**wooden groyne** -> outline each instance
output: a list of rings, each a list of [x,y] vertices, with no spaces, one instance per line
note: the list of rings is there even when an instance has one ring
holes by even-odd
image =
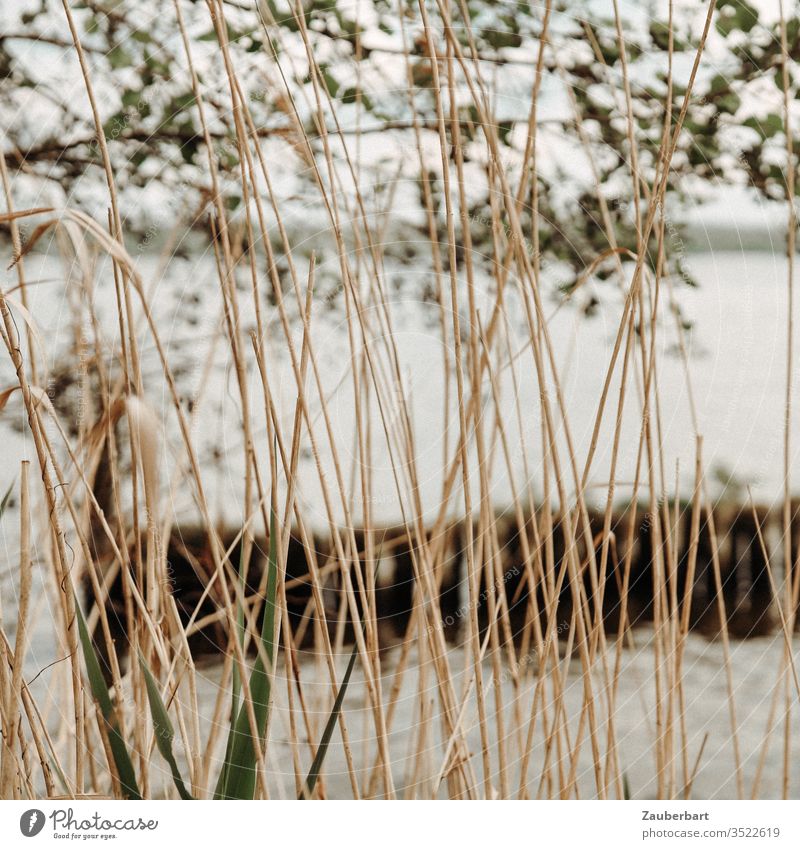
[[[286,613],[282,634],[285,640],[287,626],[296,647],[314,648],[325,628],[334,644],[352,641],[354,624],[370,616],[383,648],[418,636],[421,628],[440,628],[450,642],[462,638],[473,615],[481,629],[496,620],[502,641],[525,641],[538,634],[571,628],[580,613],[588,627],[600,623],[611,634],[674,618],[686,628],[714,637],[725,628],[731,637],[745,638],[774,633],[780,622],[779,603],[788,615],[797,596],[797,568],[785,569],[786,544],[781,510],[726,506],[694,515],[690,505],[660,505],[656,518],[646,508],[629,506],[606,517],[601,511],[566,518],[533,511],[523,516],[497,515],[491,523],[450,523],[420,534],[401,527],[378,528],[371,531],[337,529],[338,542],[330,535],[291,535],[279,559],[284,578],[279,598]],[[205,529],[176,528],[162,545],[165,554],[162,579],[174,600],[192,652],[197,655],[228,651],[230,632],[225,600],[243,567],[242,594],[252,623],[258,620],[264,596],[269,541],[257,537],[245,558],[240,531],[218,535],[225,558],[220,576]],[[105,602],[113,638],[122,651],[132,623],[127,622],[122,578],[119,574],[109,585]],[[792,505],[790,563],[796,560],[800,504]]]

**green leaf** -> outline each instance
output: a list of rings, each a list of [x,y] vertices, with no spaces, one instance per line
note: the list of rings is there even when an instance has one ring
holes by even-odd
[[[502,121],[497,124],[497,129],[499,138],[504,144],[509,145],[510,143],[510,137],[511,133],[514,128],[514,121],[508,120],[510,121]]]
[[[665,51],[669,49],[670,39],[670,26],[668,22],[664,21],[655,20],[650,23],[649,33],[653,43],[661,50]],[[686,41],[678,37],[672,27],[672,39],[673,51],[678,52],[688,49]]]
[[[235,731],[235,721],[239,711],[241,686],[240,675],[238,664],[234,663],[232,673],[232,681],[230,725],[226,746],[225,757],[215,790],[214,799],[220,798],[227,782],[228,768],[230,763]],[[236,639],[241,648],[244,644],[244,615],[243,606],[237,596]],[[244,561],[244,545],[240,549],[237,577],[239,582],[239,586],[243,596],[245,588]]]
[[[356,88],[349,87],[342,93],[342,102],[346,104],[351,104],[356,102],[359,96]],[[366,110],[371,112],[374,108],[373,103],[369,96],[362,91],[360,94],[360,103]]]
[[[195,94],[191,91],[187,91],[171,99],[165,109],[166,114],[179,114],[191,108],[195,105],[196,101]]]
[[[500,49],[508,47],[516,48],[522,44],[522,38],[518,33],[510,30],[503,30],[491,28],[487,28],[481,32],[481,36],[493,49]]]
[[[238,31],[231,26],[230,23],[226,22],[227,38],[228,42],[236,42],[245,37],[252,36],[255,30],[250,28]],[[216,30],[213,28],[197,37],[199,41],[218,41]]]
[[[181,776],[173,751],[174,730],[167,711],[160,694],[158,685],[143,656],[139,651],[139,663],[144,676],[157,747],[170,767],[174,783],[182,800],[193,800],[192,796],[188,791]]]
[[[8,506],[13,490],[15,482],[13,479],[11,483],[0,502],[0,517],[3,516]]]
[[[130,56],[121,45],[116,45],[107,53],[107,57],[112,69],[116,70],[121,68],[128,67],[132,64],[132,60]]]
[[[335,78],[326,64],[320,65],[320,69],[324,83],[331,97],[336,97],[340,87],[339,83]]]
[[[761,136],[763,140],[772,137],[783,129],[783,121],[780,115],[776,114],[769,114],[762,120],[752,117],[744,121],[744,125],[755,129]]]
[[[353,647],[349,661],[324,730],[315,756],[298,798],[300,800],[306,800],[311,799],[325,759],[335,727],[340,715],[345,696],[358,654],[357,642]]]
[[[110,746],[124,796],[129,799],[140,800],[141,796],[137,783],[133,766],[125,743],[121,735],[117,715],[110,698],[97,656],[80,606],[76,599],[75,608],[86,669],[92,693],[99,706],[106,728]]]
[[[219,796],[224,799],[253,799],[255,791],[257,762],[257,753],[262,747],[269,712],[271,688],[270,674],[274,653],[278,576],[276,519],[274,510],[271,510],[265,607],[260,640],[262,649],[255,662],[249,681],[250,698],[256,722],[256,737],[251,727],[246,703],[241,704],[234,728],[230,756],[223,768],[227,772]],[[265,656],[269,669],[263,664]]]
[[[719,111],[734,114],[738,109],[741,104],[741,98],[732,90],[730,81],[722,75],[718,74],[712,78],[707,95],[707,99],[715,105]]]
[[[123,90],[123,93],[121,99],[122,106],[128,109],[133,109],[139,103],[142,98],[142,92],[130,89]]]
[[[745,0],[719,0],[717,7],[718,13],[716,23],[716,30],[725,37],[735,31],[749,33],[758,21],[758,11]]]
[[[342,709],[345,696],[355,664],[358,653],[358,645],[357,640],[353,647],[349,661],[324,730],[316,754],[297,800],[307,800],[311,799],[326,756],[335,727]],[[383,546],[377,553],[374,577],[377,577]],[[361,625],[362,633],[365,625],[364,614],[362,614]]]

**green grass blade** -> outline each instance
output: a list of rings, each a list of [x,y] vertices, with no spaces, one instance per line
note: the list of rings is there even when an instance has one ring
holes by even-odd
[[[256,752],[262,745],[267,724],[271,689],[270,677],[274,651],[278,577],[276,517],[272,509],[270,519],[270,532],[265,607],[260,640],[263,653],[259,653],[250,676],[249,687],[253,710],[255,716],[257,737],[253,736],[246,704],[242,704],[236,717],[230,754],[223,767],[226,774],[218,797],[225,799],[253,799],[255,791],[257,760]],[[264,656],[270,668],[265,667]]]
[[[302,800],[311,799],[325,759],[335,727],[339,717],[348,685],[354,668],[358,653],[357,643],[353,648],[345,673],[337,693],[335,701],[327,722],[316,753],[308,774],[300,793],[297,799]]]
[[[241,686],[239,666],[234,662],[232,672],[232,682],[230,724],[226,746],[225,757],[214,792],[214,799],[221,798],[226,785],[234,738],[235,722],[239,711]],[[241,600],[237,598],[236,638],[240,647],[244,647],[244,612]],[[245,590],[244,565],[244,544],[240,549],[240,553],[237,577],[243,598]]]
[[[356,640],[346,670],[338,691],[315,756],[297,800],[306,800],[311,799],[324,762],[337,721],[341,712],[347,688],[354,668],[358,653],[358,644]],[[377,578],[382,552],[382,545],[377,554],[375,569],[373,578]],[[362,615],[360,626],[363,633],[365,626],[364,615]]]
[[[76,599],[75,607],[84,658],[91,691],[100,708],[107,731],[109,742],[124,796],[129,799],[137,800],[141,799],[131,759],[124,741],[121,735],[117,716],[110,698],[104,677],[80,607]]]
[[[14,488],[15,483],[12,479],[12,482],[0,502],[0,517],[2,517],[6,510]]]
[[[192,801],[193,797],[188,791],[182,778],[173,752],[174,730],[166,708],[160,694],[158,685],[140,651],[139,654],[139,663],[144,676],[150,709],[152,717],[156,742],[159,751],[169,765],[174,783],[181,799]]]

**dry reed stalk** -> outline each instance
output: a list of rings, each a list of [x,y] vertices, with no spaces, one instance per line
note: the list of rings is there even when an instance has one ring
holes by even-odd
[[[299,530],[305,551],[308,557],[313,598],[316,609],[317,617],[322,623],[321,631],[324,656],[328,669],[332,691],[335,695],[337,679],[336,675],[335,656],[330,642],[323,594],[323,583],[320,576],[314,551],[312,539],[298,510],[297,515]],[[293,462],[296,463],[295,448],[299,443],[293,439],[291,460],[285,450],[262,349],[258,340],[253,340],[268,416],[274,429],[275,438],[286,473],[286,479],[291,482],[295,477],[291,472]],[[296,411],[302,412],[305,419],[318,469],[322,473],[315,441],[303,392],[309,350],[307,342],[309,333],[305,333],[301,357],[297,373],[298,398]],[[340,717],[340,728],[342,732],[351,785],[354,794],[358,799],[359,793],[354,766],[352,759],[346,722],[343,713]],[[311,295],[314,289],[309,285],[307,308],[311,309]],[[295,433],[299,434],[299,417],[296,416]]]
[[[209,0],[231,107],[244,215],[235,227],[227,217],[192,47],[177,0],[174,5],[208,159],[213,234],[226,356],[235,373],[243,435],[243,522],[234,542],[226,545],[215,530],[192,434],[151,309],[151,296],[124,249],[111,160],[103,139],[101,150],[112,206],[108,233],[81,214],[64,213],[59,231],[78,256],[87,237],[112,260],[124,374],[116,379],[102,370],[98,440],[82,425],[76,450],[53,412],[39,401],[32,322],[26,322],[30,363],[24,363],[4,300],[5,341],[17,369],[50,508],[55,576],[65,575],[62,517],[71,523],[98,608],[93,615],[107,645],[118,706],[127,687],[135,710],[122,721],[135,742],[141,783],[147,793],[157,790],[141,674],[121,672],[104,605],[114,576],[121,573],[132,643],[160,665],[163,691],[189,758],[192,793],[207,792],[226,688],[238,678],[254,736],[257,724],[247,689],[247,648],[263,652],[255,636],[261,598],[245,598],[230,557],[240,543],[246,568],[260,517],[265,533],[282,491],[279,560],[283,571],[290,534],[296,532],[306,553],[319,677],[337,695],[337,663],[347,622],[365,621],[354,637],[364,673],[364,770],[356,767],[344,711],[338,717],[352,796],[395,795],[389,738],[402,694],[411,690],[418,729],[410,744],[406,795],[436,795],[445,783],[450,797],[529,796],[529,771],[535,766],[535,795],[580,796],[586,791],[579,770],[588,745],[596,796],[621,796],[625,790],[614,722],[624,646],[631,638],[628,607],[638,495],[646,487],[653,555],[655,728],[653,743],[659,797],[690,795],[706,741],[690,768],[682,669],[703,509],[710,527],[739,794],[743,791],[727,627],[713,510],[705,491],[697,421],[687,367],[687,383],[697,442],[686,590],[680,599],[678,584],[679,485],[669,509],[662,437],[657,326],[667,250],[664,199],[669,173],[714,9],[711,3],[680,112],[672,116],[672,34],[664,127],[652,186],[640,175],[622,17],[614,3],[637,235],[633,272],[626,271],[601,186],[596,185],[610,250],[595,262],[613,257],[625,296],[586,458],[577,456],[544,303],[539,249],[538,102],[548,44],[551,3],[544,8],[525,143],[525,166],[515,184],[499,153],[495,115],[465,3],[419,4],[419,18],[434,80],[438,147],[448,245],[446,262],[440,246],[433,187],[427,171],[405,19],[402,53],[436,287],[443,370],[443,479],[433,527],[425,524],[418,447],[383,268],[385,225],[372,223],[362,185],[360,110],[352,155],[299,5],[291,6],[307,59],[310,90],[301,95],[318,132],[313,144],[279,58],[271,54],[286,90],[290,120],[334,236],[348,344],[354,420],[351,463],[346,463],[329,408],[334,394],[323,378],[313,316],[314,258],[304,287],[298,277],[297,258],[229,45],[223,3]],[[188,480],[208,534],[214,575],[185,627],[161,576],[173,517],[153,522],[163,501],[154,474],[160,462],[141,415],[144,393],[131,288],[141,300],[141,315],[157,349],[188,472],[176,467],[169,492]],[[385,443],[416,584],[408,627],[387,698],[383,692],[375,567],[384,549],[373,515],[373,457]],[[493,289],[481,303],[473,265],[459,97],[467,91],[489,160]],[[612,644],[604,629],[605,591],[616,540],[612,525],[623,424],[632,381],[641,402],[636,468],[624,555],[619,629]],[[454,509],[463,514],[469,599],[462,682],[438,623],[438,596],[448,554],[447,529]],[[306,626],[293,633],[285,595],[300,578],[279,585],[279,631],[283,645],[295,794],[301,790],[306,749],[297,736],[303,728],[311,754],[318,729],[297,654]],[[198,717],[197,675],[186,638],[216,620],[225,623],[231,638],[205,752]],[[90,753],[108,742],[83,716],[90,701],[74,660],[71,665],[76,734],[69,793],[120,791],[113,770]],[[318,565],[313,533],[299,503],[298,458],[309,443],[334,551],[326,564]],[[539,432],[527,426],[507,307],[516,279],[531,353],[530,384],[541,392]],[[498,473],[511,481],[513,523],[519,535],[522,577],[513,597],[503,580],[504,556],[492,492]],[[55,790],[45,762],[56,749],[23,681],[3,682],[3,711],[21,731],[20,706],[24,708],[49,794]],[[586,494],[603,423],[613,418],[612,457],[600,535],[591,530]],[[284,424],[270,349],[272,341],[286,346],[297,392],[290,428]],[[127,404],[133,476],[122,481],[112,411]],[[5,790],[12,765],[20,777],[18,793],[30,791],[33,750],[23,737],[1,770]],[[247,372],[256,363],[266,424],[266,469],[259,454]],[[525,480],[519,485],[501,376],[509,367]],[[115,516],[106,517],[92,490],[98,464],[109,456]],[[256,329],[245,345],[236,275],[248,276]],[[266,321],[262,275],[253,245],[264,245],[278,328]],[[269,732],[256,754],[259,796],[271,794]],[[568,707],[569,659],[574,651],[579,661],[583,696],[577,713]],[[781,626],[788,651],[798,585],[787,579]],[[107,571],[95,563],[85,525],[96,525],[110,552]],[[42,411],[54,420],[70,461],[68,477],[43,426]],[[272,241],[276,234],[287,263],[295,305],[286,304]],[[338,619],[329,621],[323,593],[336,573],[343,588]],[[65,7],[95,120],[100,124],[89,72],[66,2]],[[784,656],[784,758],[788,757],[791,654]],[[522,645],[516,646],[511,610],[528,589]],[[467,719],[477,712],[479,778],[467,742]],[[203,618],[200,606],[214,588],[224,597],[219,612]],[[561,598],[569,595],[571,620],[565,637],[558,620]],[[538,461],[544,496],[537,512],[531,479]],[[790,531],[787,423],[784,532]],[[61,630],[70,646],[70,603],[63,598]],[[458,435],[448,435],[451,398],[458,401]],[[101,330],[91,307],[95,357],[100,362]],[[530,215],[533,256],[525,248],[523,210]],[[362,506],[363,542],[355,535],[356,497]],[[441,735],[435,738],[433,689],[440,704]],[[24,304],[23,247],[15,245]],[[648,248],[652,237],[659,256],[651,276]],[[132,521],[123,518],[126,488],[131,491]],[[533,457],[527,433],[539,438],[542,456]],[[493,419],[485,416],[481,396],[489,390]],[[575,103],[578,135],[592,158]],[[242,641],[237,638],[236,608],[243,610]],[[147,521],[145,537],[139,532],[142,497]],[[17,225],[3,173],[12,231]],[[787,541],[785,573],[791,578],[791,543]],[[53,480],[65,494],[56,511]],[[615,409],[610,399],[614,378],[620,380]],[[782,694],[776,685],[770,722]],[[83,392],[92,387],[84,365]],[[270,10],[258,4],[267,27]]]
[[[783,459],[784,465],[784,502],[783,506],[784,560],[784,575],[792,575],[793,560],[791,506],[791,439],[794,360],[794,267],[798,221],[795,203],[796,166],[790,109],[791,95],[790,58],[787,35],[787,24],[783,0],[779,0],[781,63],[780,84],[783,96],[783,127],[786,143],[785,191],[788,211],[786,250],[788,268],[787,275],[787,329]],[[790,790],[790,753],[792,742],[792,708],[787,667],[784,671],[785,693],[784,722],[783,798],[788,798]],[[796,614],[797,592],[792,592],[793,580],[786,580],[785,615],[793,621]],[[785,662],[791,663],[791,654]]]
[[[20,708],[22,701],[23,671],[26,647],[31,588],[32,555],[31,550],[31,513],[29,475],[30,461],[22,461],[20,481],[20,541],[19,582],[16,630],[13,654],[11,658],[11,679],[5,683],[3,724],[5,729],[3,739],[2,767],[0,771],[0,795],[4,798],[19,798],[19,789],[15,774],[18,770],[14,748],[14,741],[17,735],[24,744],[20,722]],[[6,670],[3,662],[4,677]]]
[[[62,590],[59,596],[70,662],[74,721],[74,746],[76,791],[81,792],[83,784],[84,752],[82,694],[74,613],[74,601],[68,582],[67,556],[54,487],[48,465],[48,452],[44,430],[32,388],[28,380],[15,325],[5,297],[0,292],[0,313],[3,319],[3,326],[0,332],[16,371],[26,413],[33,437],[49,511],[51,536],[54,543],[55,567]]]

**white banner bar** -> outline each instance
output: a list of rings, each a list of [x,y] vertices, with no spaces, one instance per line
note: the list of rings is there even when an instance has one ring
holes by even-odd
[[[155,846],[176,849],[230,849],[234,846],[293,847],[328,849],[372,847],[383,849],[430,849],[441,847],[493,849],[584,846],[593,849],[641,846],[664,847],[800,847],[800,802],[753,801],[679,802],[603,802],[599,801],[485,802],[193,802],[167,801],[124,802],[122,801],[0,802],[0,847],[13,847],[90,842],[126,846]]]

